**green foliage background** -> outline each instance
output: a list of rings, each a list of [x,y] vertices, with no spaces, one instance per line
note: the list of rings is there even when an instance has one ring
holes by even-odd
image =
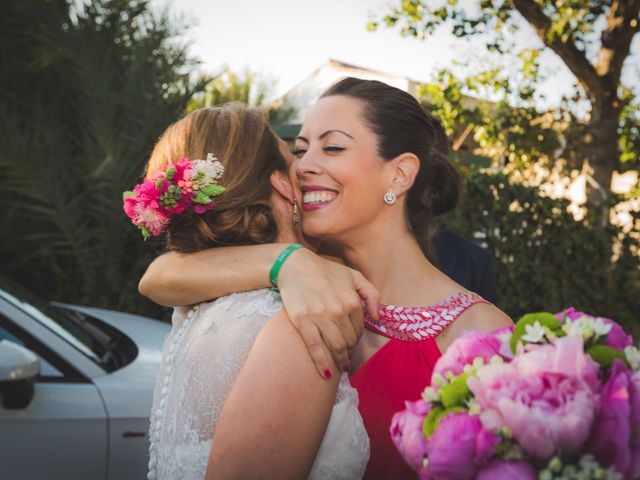
[[[7,0],[2,3],[0,26],[0,145],[0,201],[4,208],[0,221],[0,271],[51,299],[156,314],[160,310],[137,295],[137,282],[153,253],[154,245],[141,243],[139,233],[122,213],[122,191],[137,183],[152,147],[161,132],[180,116],[198,86],[190,81],[188,74],[194,63],[186,57],[185,46],[176,41],[175,28],[166,16],[151,14],[146,1],[112,0],[108,2],[93,0],[80,10],[69,0]]]
[[[152,14],[146,0],[93,0],[79,10],[71,0],[4,0],[0,22],[0,195],[3,212],[0,218],[0,272],[51,299],[161,316],[164,312],[137,294],[137,282],[149,261],[163,248],[161,240],[144,241],[122,212],[121,193],[139,181],[147,156],[160,133],[188,109],[215,103],[220,99],[248,100],[255,80],[226,74],[226,84],[205,77],[195,81],[189,74],[195,65],[176,35],[178,28],[166,15]],[[557,310],[571,306],[622,321],[633,328],[640,312],[640,271],[638,261],[639,218],[632,233],[624,236],[613,226],[597,232],[589,226],[589,219],[577,223],[566,210],[567,202],[540,197],[535,189],[509,184],[506,177],[468,169],[465,173],[467,196],[460,209],[446,219],[450,226],[468,238],[483,241],[496,257],[501,307],[515,318],[528,311]],[[457,120],[446,113],[464,100],[455,82],[445,75],[440,79],[450,86],[440,104],[446,125]],[[533,156],[540,155],[515,138],[504,142],[517,145]],[[469,110],[464,123],[480,123],[479,112]],[[630,141],[634,145],[637,127],[629,121]],[[428,93],[433,105],[437,90]],[[617,252],[615,261],[611,261],[611,251]]]
[[[487,174],[477,170],[463,168],[466,192],[460,207],[444,220],[447,225],[467,238],[483,243],[494,253],[499,297],[499,306],[515,319],[528,312],[543,311],[559,311],[571,306],[595,315],[604,316],[620,321],[630,331],[640,334],[640,234],[640,215],[636,214],[633,231],[623,234],[619,228],[609,225],[603,230],[594,229],[587,218],[577,222],[567,210],[568,202],[540,196],[536,189],[517,184],[511,184],[506,176],[498,174]]]

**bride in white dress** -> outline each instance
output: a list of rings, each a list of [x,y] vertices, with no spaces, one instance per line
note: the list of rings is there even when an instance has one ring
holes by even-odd
[[[163,349],[163,361],[155,391],[151,417],[149,479],[165,480],[188,479],[358,479],[363,476],[369,456],[369,441],[357,408],[358,398],[346,375],[335,370],[326,372],[325,380],[319,376],[301,338],[288,319],[276,291],[266,289],[234,294],[187,308],[175,308],[171,328]],[[284,247],[299,238],[291,188],[287,175],[289,153],[287,147],[269,130],[266,115],[262,110],[232,104],[221,107],[198,110],[169,127],[157,143],[147,166],[147,178],[183,158],[202,159],[212,152],[225,168],[219,183],[227,189],[215,201],[215,208],[199,214],[190,209],[172,216],[168,222],[152,224],[146,234],[166,231],[168,248],[181,252],[193,252],[216,246],[282,242]],[[158,219],[136,212],[129,214],[137,225]],[[181,184],[183,190],[192,188],[192,184]]]

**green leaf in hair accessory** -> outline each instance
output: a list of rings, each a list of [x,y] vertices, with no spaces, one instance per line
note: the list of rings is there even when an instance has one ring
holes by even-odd
[[[198,191],[192,199],[192,202],[200,204],[207,204],[211,202],[212,200],[209,196],[199,191]]]
[[[172,181],[172,180],[175,175],[177,171],[176,167],[174,166],[172,166],[166,171],[165,178],[168,181]]]
[[[222,186],[217,184],[209,184],[199,189],[201,190],[198,190],[206,195],[213,197],[222,194],[225,190],[226,189]]]

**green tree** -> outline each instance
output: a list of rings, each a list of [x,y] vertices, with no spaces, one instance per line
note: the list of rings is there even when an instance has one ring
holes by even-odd
[[[449,69],[439,71],[433,81],[418,88],[417,95],[429,110],[440,118],[452,142],[452,150],[458,150],[469,136],[473,135],[480,146],[480,154],[521,166],[527,165],[532,161],[553,159],[560,148],[562,142],[560,136],[567,123],[561,114],[560,118],[550,112],[538,112],[533,97],[531,84],[536,81],[538,68],[535,51],[525,51],[520,57],[516,68],[535,70],[526,77],[527,82],[514,82],[510,72],[494,68],[462,78]],[[492,101],[479,99],[492,97]]]
[[[176,31],[166,14],[154,14],[145,0],[92,0],[85,4],[68,0],[7,0],[2,3],[0,36],[3,47],[0,54],[0,200],[5,210],[0,220],[0,271],[51,298],[64,301],[151,312],[158,312],[137,294],[137,282],[157,243],[145,244],[122,211],[122,192],[138,182],[148,155],[161,132],[184,112],[190,97],[200,86],[189,79],[188,71],[194,64],[177,38]]]
[[[420,0],[402,0],[378,21],[369,23],[369,29],[375,29],[381,23],[387,26],[398,26],[402,34],[425,39],[442,25],[450,26],[454,35],[461,37],[482,36],[489,51],[500,53],[514,52],[514,46],[511,33],[528,24],[540,39],[543,48],[553,51],[576,77],[580,88],[591,106],[581,138],[585,148],[585,168],[592,170],[594,179],[601,188],[588,188],[588,202],[600,212],[599,219],[606,219],[606,206],[611,190],[612,172],[620,167],[621,123],[630,118],[625,112],[632,97],[624,94],[621,78],[623,65],[630,52],[631,43],[640,26],[640,0],[596,0],[589,2],[578,0],[481,0],[472,11],[464,8],[455,0],[449,0],[433,8],[433,3]]]

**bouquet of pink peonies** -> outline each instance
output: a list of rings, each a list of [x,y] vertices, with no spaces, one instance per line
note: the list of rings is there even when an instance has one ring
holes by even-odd
[[[474,331],[465,333],[453,343],[435,365],[431,383],[417,402],[406,402],[406,409],[394,415],[390,429],[393,441],[403,457],[422,479],[635,479],[640,478],[640,353],[629,336],[613,321],[568,309],[560,314],[538,313],[525,315],[515,326],[488,333]]]

